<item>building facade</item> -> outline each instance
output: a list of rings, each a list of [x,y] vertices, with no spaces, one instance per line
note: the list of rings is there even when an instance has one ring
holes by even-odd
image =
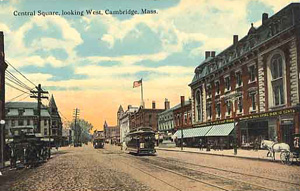
[[[138,107],[134,107],[130,105],[128,105],[128,107],[126,111],[121,115],[119,119],[120,131],[120,140],[121,144],[124,140],[124,139],[129,132],[130,130],[130,119],[131,115],[133,115],[138,109]]]
[[[55,102],[54,96],[52,95],[50,99],[48,109],[50,114],[51,120],[51,124],[50,122],[51,128],[51,136],[54,140],[54,143],[57,145],[61,145],[63,141],[62,136],[62,122],[57,106]]]
[[[134,114],[130,116],[130,122],[129,120],[131,130],[136,129],[142,127],[148,127],[152,128],[153,131],[157,131],[158,129],[158,114],[164,111],[166,109],[156,109],[156,105],[154,101],[152,103],[152,108],[143,108],[141,105],[139,108]]]
[[[49,112],[47,107],[42,105],[41,108],[41,125],[40,123],[41,128],[39,131],[37,128],[38,121],[37,108],[37,103],[33,102],[10,102],[5,104],[6,116],[5,115],[6,126],[5,124],[6,135],[11,135],[10,128],[18,126],[18,127],[23,126],[30,126],[34,127],[35,131],[39,133],[43,136],[48,137],[50,131],[50,136],[51,134],[50,128],[51,124],[51,116]]]
[[[247,35],[239,41],[237,35],[233,35],[233,44],[229,47],[217,55],[213,52],[206,52],[205,60],[196,68],[194,77],[190,85],[192,96],[192,121],[194,127],[208,126],[217,124],[238,122],[236,128],[237,136],[240,146],[252,144],[256,140],[267,139],[291,144],[291,134],[299,132],[299,113],[300,57],[299,39],[300,35],[300,3],[292,3],[268,19],[268,14],[264,13],[262,16],[262,25],[256,29],[252,24]]]
[[[174,107],[170,108],[170,103],[167,98],[166,100],[165,98],[165,111],[162,112],[158,114],[158,131],[161,132],[170,132],[174,130],[174,120],[173,113]]]
[[[191,100],[185,100],[185,97],[183,96],[181,96],[181,103],[176,106],[175,107],[173,111],[174,119],[174,130],[184,129],[191,128],[192,126],[192,117],[191,112],[192,114],[191,107]]]
[[[120,141],[120,128],[117,126],[108,126],[107,122],[105,121],[103,128],[104,130],[105,139],[109,141],[112,144],[119,143]]]

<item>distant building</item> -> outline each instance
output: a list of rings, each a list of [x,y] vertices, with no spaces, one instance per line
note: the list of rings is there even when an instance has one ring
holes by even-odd
[[[174,119],[174,128],[175,130],[182,129],[191,128],[192,126],[192,117],[191,104],[191,100],[188,100],[186,101],[184,96],[181,96],[181,103],[174,107],[173,111]]]
[[[105,121],[103,128],[104,130],[105,139],[109,140],[112,143],[119,143],[120,139],[120,130],[118,126],[108,126],[107,122]]]
[[[135,112],[140,108],[138,107],[134,107],[130,105],[128,105],[128,107],[126,111],[121,115],[119,119],[120,131],[120,140],[121,144],[123,142],[125,137],[128,133],[130,130],[130,118],[132,114],[133,116],[134,112]]]
[[[167,98],[166,100],[165,98],[165,111],[162,112],[158,114],[158,131],[163,132],[165,132],[170,131],[170,132],[174,130],[174,124],[173,111],[176,106],[171,108],[170,107],[170,103]]]
[[[158,130],[158,117],[157,115],[165,110],[166,109],[156,109],[156,106],[154,100],[152,103],[152,108],[143,108],[141,105],[139,108],[134,114],[130,116],[130,130],[139,128],[140,127],[149,127],[156,131]]]
[[[64,146],[71,144],[72,140],[72,132],[71,128],[63,128],[62,131],[62,138],[61,145]]]
[[[5,127],[7,135],[11,135],[10,129],[13,127],[20,126],[30,126],[34,127],[36,132],[41,133],[42,136],[48,136],[49,134],[50,127],[51,123],[51,116],[49,112],[47,107],[43,105],[41,107],[41,130],[37,129],[38,118],[37,111],[37,103],[35,102],[10,102],[5,104],[6,115],[5,118],[6,123]]]

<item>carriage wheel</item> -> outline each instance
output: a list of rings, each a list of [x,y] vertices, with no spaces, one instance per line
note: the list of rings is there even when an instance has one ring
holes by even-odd
[[[280,155],[281,162],[284,164],[286,164],[290,165],[292,162],[291,153],[288,151],[282,151]]]

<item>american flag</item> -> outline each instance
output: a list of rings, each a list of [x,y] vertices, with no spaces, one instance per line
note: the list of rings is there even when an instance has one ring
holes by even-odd
[[[133,84],[133,88],[141,86],[142,82],[142,79],[138,81],[134,81]]]

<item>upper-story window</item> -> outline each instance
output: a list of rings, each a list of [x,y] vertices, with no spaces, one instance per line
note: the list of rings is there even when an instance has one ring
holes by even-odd
[[[236,74],[236,87],[238,87],[242,86],[242,72],[241,71],[237,71]]]
[[[196,121],[202,121],[202,115],[201,108],[202,110],[201,103],[201,94],[199,90],[198,90],[195,95],[196,99],[195,97],[196,103]]]
[[[15,120],[13,118],[11,121],[11,126],[14,127],[15,125]]]
[[[207,104],[207,119],[211,119],[212,113],[212,111],[211,104]]]
[[[187,124],[187,113],[184,113],[184,123]]]
[[[256,94],[257,93],[253,92],[251,94],[250,92],[251,106],[250,111],[256,111]]]
[[[222,104],[218,103],[216,105],[216,117],[219,118],[220,118],[221,114],[221,105]]]
[[[215,83],[215,91],[216,93],[214,94],[219,95],[220,93],[220,83],[221,82],[217,81]]]
[[[239,96],[237,102],[238,100],[238,113],[242,113],[243,111],[243,100],[241,95],[240,98]]]
[[[271,60],[271,74],[272,78],[271,83],[272,81],[273,95],[273,101],[275,106],[281,105],[285,103],[284,92],[283,73],[283,67],[282,58],[280,54],[277,54],[273,56]]]
[[[27,125],[30,125],[30,119],[27,119]]]
[[[256,73],[255,69],[256,69],[255,65],[251,65],[251,67],[250,65],[248,69],[249,71],[249,82],[257,81],[256,80]]]
[[[230,76],[226,76],[228,77],[225,77],[224,81],[225,79],[225,91],[230,91],[231,90],[230,81]]]
[[[19,120],[18,121],[18,126],[23,126],[24,125],[24,121],[25,120],[21,119]]]
[[[226,103],[226,112],[227,110],[226,115],[229,116],[230,116],[232,111],[231,105],[231,101],[229,100],[227,100]]]
[[[210,84],[208,84],[207,87],[207,98],[211,98],[211,93],[212,89]]]
[[[19,109],[18,112],[19,116],[23,116],[24,112],[24,110],[23,109]]]

